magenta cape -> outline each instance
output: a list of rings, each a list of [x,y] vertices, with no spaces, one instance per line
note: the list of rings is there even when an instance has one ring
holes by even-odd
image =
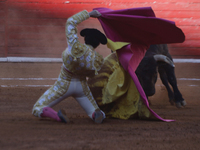
[[[117,52],[119,60],[124,69],[129,72],[142,98],[144,103],[153,115],[160,120],[164,121],[169,122],[174,120],[163,119],[152,110],[149,106],[148,100],[142,87],[135,73],[135,71],[143,58],[149,45],[154,44],[160,44],[179,43],[184,42],[185,38],[184,34],[181,29],[177,28],[174,22],[158,18],[156,18],[154,13],[151,7],[146,7],[142,8],[137,8],[118,10],[113,10],[106,8],[96,8],[93,10],[97,10],[101,13],[101,17],[98,18],[102,26],[107,37],[111,40],[115,42],[126,42],[130,43],[130,44],[119,49]]]
[[[102,15],[98,18],[102,26],[107,37],[108,38],[115,42],[119,41],[122,42],[139,43],[147,45],[158,44],[180,43],[184,42],[185,38],[184,34],[181,29],[178,28],[173,21],[171,21],[159,18],[156,18],[154,13],[151,7],[144,7],[140,8],[136,8],[117,10],[113,10],[106,8],[96,8],[93,10],[98,10],[101,14]]]
[[[132,45],[128,44],[130,45],[125,46],[117,51],[118,57],[120,62],[123,67],[130,75],[133,80],[138,91],[139,92],[142,99],[144,103],[149,110],[157,119],[168,122],[174,121],[175,120],[164,119],[162,118],[152,110],[149,106],[148,100],[142,87],[135,73],[135,69],[136,70],[138,65],[139,65],[141,59],[143,58],[146,51],[146,47],[145,47],[141,45],[135,45],[137,44]],[[133,55],[133,50],[132,46],[134,46],[134,53]]]

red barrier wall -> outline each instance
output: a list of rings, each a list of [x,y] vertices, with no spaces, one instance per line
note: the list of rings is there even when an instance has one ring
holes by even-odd
[[[186,36],[186,42],[179,44],[170,44],[169,47],[170,52],[174,58],[200,58],[200,41],[199,43],[200,35],[200,0],[159,0],[155,1],[149,0],[137,0],[137,2],[132,0],[73,0],[69,1],[59,0],[0,0],[0,57],[14,56],[37,57],[60,57],[63,50],[67,47],[65,35],[65,22],[68,17],[84,9],[90,11],[96,7],[105,7],[113,9],[122,9],[136,7],[147,7],[151,6],[155,12],[156,16],[166,19],[175,21],[178,27],[182,29]],[[93,27],[102,30],[97,19],[90,19],[79,25],[79,32],[82,28],[89,27]],[[105,47],[100,47],[99,51],[105,51]]]

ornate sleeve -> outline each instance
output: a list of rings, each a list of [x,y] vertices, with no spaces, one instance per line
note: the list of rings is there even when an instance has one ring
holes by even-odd
[[[104,60],[103,56],[101,55],[97,52],[91,49],[85,45],[82,44],[78,42],[77,42],[73,45],[72,52],[71,50],[72,54],[72,55],[74,59],[74,61],[77,61],[77,58],[80,65],[81,66],[85,68],[85,69],[89,71],[90,70],[94,70],[96,75],[97,73],[101,68],[102,64],[103,64]]]
[[[83,21],[89,18],[90,17],[88,12],[85,10],[83,11],[82,11],[76,14],[69,18],[68,19],[66,23],[65,31],[68,44],[68,46],[73,46],[74,43],[77,42],[78,37],[77,32],[77,25]]]
[[[69,71],[76,74],[88,76],[93,74],[93,73],[97,74],[100,69],[102,65],[104,60],[102,56],[93,50],[89,47],[84,44],[83,44],[78,41],[77,26],[78,24],[87,19],[90,17],[88,12],[85,10],[76,14],[69,18],[68,19],[66,23],[65,33],[66,33],[68,47],[62,55],[65,66]]]
[[[85,54],[86,58],[86,62],[87,62],[86,66],[91,66],[87,69],[92,70],[96,71],[95,72],[95,75],[97,75],[99,70],[100,70],[103,64],[104,60],[103,56],[101,55],[97,52],[92,50],[88,50],[88,52],[87,50]]]

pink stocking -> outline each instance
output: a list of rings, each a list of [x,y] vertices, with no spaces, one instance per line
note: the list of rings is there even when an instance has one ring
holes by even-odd
[[[51,118],[60,122],[61,120],[57,114],[57,112],[51,108],[49,107],[45,107],[44,106],[43,111],[41,115],[41,117],[46,117]]]

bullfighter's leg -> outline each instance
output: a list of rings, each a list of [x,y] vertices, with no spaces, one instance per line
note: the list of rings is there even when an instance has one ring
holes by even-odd
[[[41,118],[42,117],[46,117],[51,118],[57,121],[64,121],[64,122],[68,121],[68,119],[65,114],[64,115],[62,111],[57,112],[50,107],[52,107],[67,97],[70,96],[72,91],[70,89],[69,91],[70,82],[70,78],[63,80],[63,77],[61,73],[58,79],[53,86],[46,91],[38,100],[35,104],[31,113],[37,117]]]
[[[74,96],[77,101],[82,107],[90,118],[96,123],[102,123],[102,122],[106,117],[104,112],[100,110],[100,109],[97,104],[92,94],[86,81],[87,80],[82,80],[78,82],[77,83],[77,84],[75,88],[78,89],[76,90],[81,92],[76,93],[75,96]]]

